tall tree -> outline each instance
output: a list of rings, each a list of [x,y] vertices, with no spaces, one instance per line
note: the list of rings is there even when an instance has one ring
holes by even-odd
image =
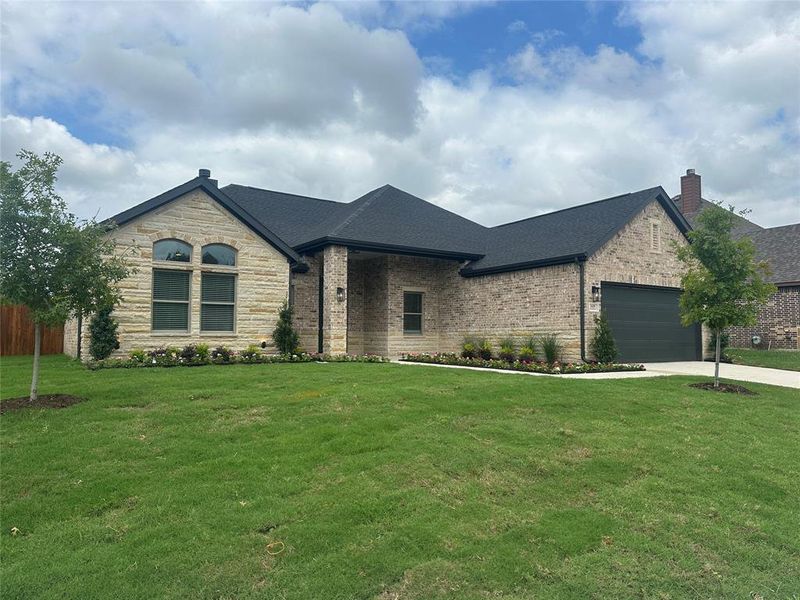
[[[718,205],[711,205],[697,217],[697,226],[688,235],[691,243],[678,249],[678,257],[686,267],[682,280],[683,292],[680,299],[681,318],[685,325],[696,323],[704,323],[716,336],[714,386],[719,387],[720,340],[724,329],[736,325],[751,325],[755,323],[759,311],[770,295],[776,291],[776,287],[764,280],[770,270],[766,262],[755,261],[755,249],[751,240],[745,237],[734,239],[731,233],[737,217],[732,207],[725,209]]]
[[[102,308],[115,305],[121,298],[115,284],[131,272],[126,258],[115,255],[115,242],[107,235],[108,229],[92,220],[80,221],[68,211],[65,202],[55,191],[56,173],[63,160],[51,152],[40,156],[23,149],[18,155],[21,165],[15,172],[8,162],[0,162],[0,295],[3,301],[27,306],[34,324],[35,332],[34,358],[30,396],[31,402],[38,397],[38,385],[42,326],[58,324],[70,317],[94,312]]]

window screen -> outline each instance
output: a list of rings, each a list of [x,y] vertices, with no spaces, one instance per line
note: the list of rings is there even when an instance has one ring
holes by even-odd
[[[201,291],[201,331],[234,332],[235,300],[235,274],[203,273]]]
[[[423,294],[418,292],[404,292],[404,302],[403,329],[404,333],[422,333],[422,298]]]
[[[187,331],[189,327],[189,298],[191,271],[185,271],[153,269],[152,318],[152,330],[157,331]]]

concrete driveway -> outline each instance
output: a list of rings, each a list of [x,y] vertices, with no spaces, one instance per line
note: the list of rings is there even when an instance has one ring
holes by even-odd
[[[800,372],[749,366],[727,364],[721,363],[720,368],[720,378],[775,385],[800,389]],[[713,377],[714,371],[714,362],[688,361],[685,362],[645,363],[646,371],[652,375],[692,375]]]

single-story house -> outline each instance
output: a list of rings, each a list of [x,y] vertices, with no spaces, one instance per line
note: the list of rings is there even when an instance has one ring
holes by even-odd
[[[760,340],[760,346],[771,348],[790,349],[800,349],[800,223],[764,228],[738,214],[732,235],[739,237],[748,237],[753,241],[756,251],[756,258],[769,264],[771,272],[768,278],[778,289],[770,298],[760,313],[756,324],[751,327],[733,327],[729,330],[730,344],[736,347],[752,347],[754,337]],[[672,199],[690,224],[694,225],[698,216],[712,203],[702,197],[701,176],[690,168],[681,179],[681,193]]]
[[[303,350],[311,352],[396,355],[406,352],[458,352],[465,336],[482,336],[497,344],[501,338],[557,334],[563,344],[566,360],[591,359],[588,348],[596,316],[603,309],[608,315],[623,361],[685,360],[701,358],[701,328],[680,325],[678,303],[681,266],[675,255],[675,245],[687,244],[688,221],[660,186],[488,228],[387,184],[348,203],[344,203],[239,185],[220,187],[205,168],[198,177],[112,217],[119,252],[131,252],[137,272],[121,283],[124,301],[115,309],[122,355],[134,349],[205,342],[240,349],[254,343],[272,348],[271,336],[282,301],[290,299]],[[78,347],[77,323],[67,324],[65,351],[76,356]],[[87,322],[83,321],[82,356],[88,347]]]

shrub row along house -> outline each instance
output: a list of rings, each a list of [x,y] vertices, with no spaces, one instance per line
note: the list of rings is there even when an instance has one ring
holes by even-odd
[[[485,227],[387,184],[347,204],[238,185],[219,187],[204,168],[196,178],[111,218],[118,228],[113,231],[120,253],[132,249],[137,272],[122,283],[124,302],[113,311],[119,323],[120,356],[132,349],[195,343],[243,348],[253,343],[269,346],[279,307],[287,297],[293,306],[301,347],[308,352],[396,355],[413,352],[458,352],[465,335],[482,336],[496,344],[501,337],[558,334],[567,360],[590,359],[587,348],[599,310],[606,311],[623,361],[690,360],[701,357],[700,327],[680,325],[678,303],[681,268],[673,246],[687,243],[688,221],[660,186],[493,227]],[[65,352],[76,356],[78,346],[77,323],[71,322],[65,332]]]
[[[760,312],[757,323],[751,327],[732,327],[729,333],[731,346],[751,347],[754,336],[761,340],[759,346],[773,348],[800,349],[800,230],[800,223],[768,228],[764,228],[740,216],[733,232],[734,237],[749,237],[755,245],[757,259],[769,262],[771,273],[768,280],[779,288]],[[681,193],[672,199],[690,224],[694,225],[699,214],[712,203],[702,197],[701,176],[690,168],[681,179]]]

